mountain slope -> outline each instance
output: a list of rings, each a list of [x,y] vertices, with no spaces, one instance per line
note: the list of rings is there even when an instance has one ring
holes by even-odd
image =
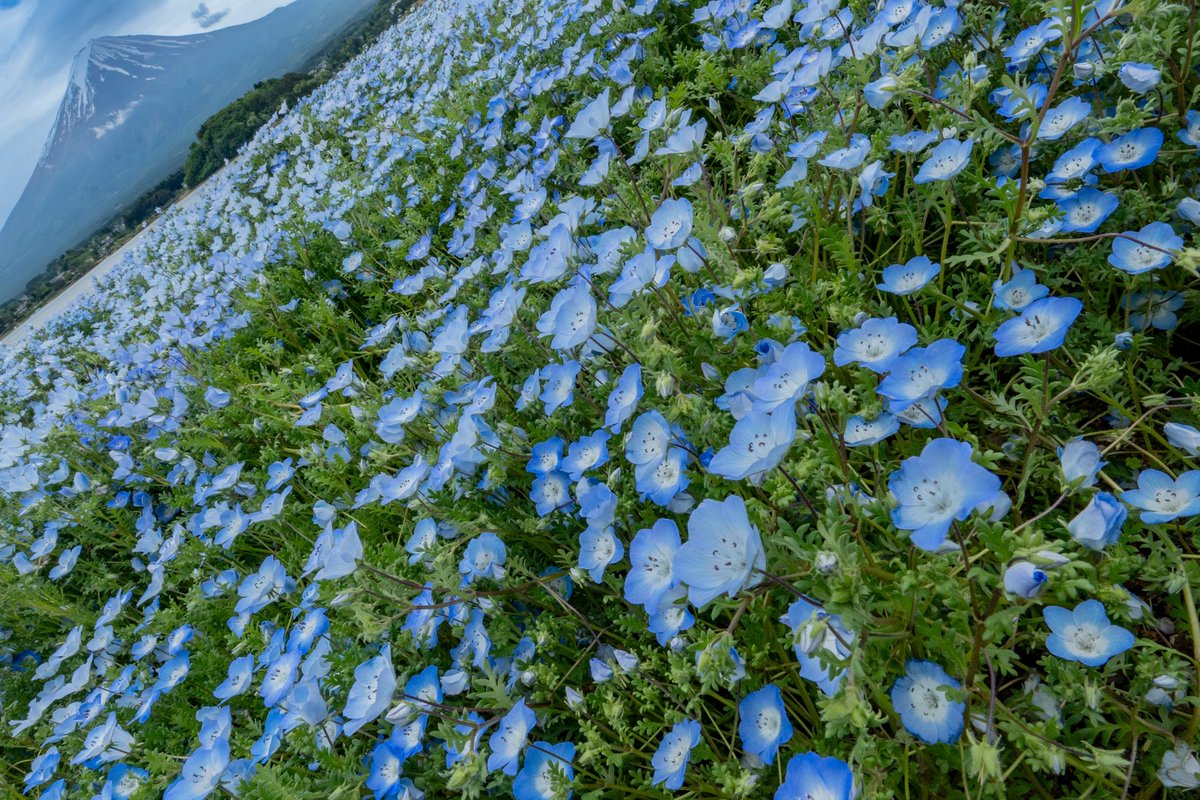
[[[87,236],[121,208],[182,163],[196,130],[203,121],[261,80],[301,66],[317,53],[340,29],[373,6],[373,0],[298,0],[256,21],[208,33],[181,37],[141,36],[106,37],[92,41],[76,57],[67,89],[41,158],[17,205],[0,231],[0,301],[15,297],[52,259]]]

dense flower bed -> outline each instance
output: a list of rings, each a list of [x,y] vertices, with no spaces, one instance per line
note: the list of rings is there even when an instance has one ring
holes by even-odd
[[[0,785],[43,798],[602,798],[1154,797],[1199,785],[1200,493],[1194,232],[1200,226],[1196,8],[1175,2],[1015,4],[660,2],[428,0],[325,88],[269,124],[195,209],[171,213],[150,242],[70,314],[3,359],[0,559]]]

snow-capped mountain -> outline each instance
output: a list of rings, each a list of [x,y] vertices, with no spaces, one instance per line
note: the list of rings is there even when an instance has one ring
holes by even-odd
[[[204,120],[262,80],[302,67],[336,34],[374,4],[374,0],[297,0],[258,20],[208,33],[178,37],[148,36],[106,37],[91,41],[76,57],[62,102],[38,164],[21,197],[0,232],[0,301],[14,297],[56,257],[85,238],[124,206],[181,166],[197,129]]]
[[[97,139],[126,122],[140,101],[144,88],[173,66],[174,61],[207,40],[207,35],[184,37],[149,37],[141,36],[107,37],[90,41],[77,55],[73,64],[69,84],[42,154],[43,163],[50,165],[56,152],[76,130],[90,127]],[[96,108],[97,97],[110,108]]]

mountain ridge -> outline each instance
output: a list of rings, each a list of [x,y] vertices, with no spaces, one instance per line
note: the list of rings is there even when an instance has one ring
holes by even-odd
[[[305,65],[343,29],[373,5],[375,0],[296,0],[259,19],[214,31],[175,37],[144,35],[101,37],[91,41],[77,53],[63,97],[37,166],[0,232],[0,301],[15,297],[60,254],[80,241],[181,164],[201,122],[259,82]]]

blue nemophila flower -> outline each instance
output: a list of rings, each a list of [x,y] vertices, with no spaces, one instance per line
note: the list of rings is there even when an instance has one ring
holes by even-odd
[[[35,758],[30,765],[30,769],[25,778],[25,793],[48,782],[54,775],[61,760],[61,754],[56,747],[51,747],[43,753]]]
[[[1056,606],[1050,606],[1043,609],[1044,618],[1051,632],[1046,641],[1046,646],[1050,653],[1065,660],[1078,662],[1089,667],[1103,666],[1114,656],[1124,652],[1134,646],[1135,638],[1130,631],[1110,623],[1103,604],[1093,599],[1082,602],[1072,610]]]
[[[775,361],[768,365],[765,372],[754,380],[751,392],[754,397],[753,410],[763,412],[773,412],[782,406],[800,401],[809,391],[810,383],[823,374],[826,365],[823,356],[811,350],[807,343],[796,341],[784,348]]]
[[[550,347],[555,350],[564,350],[576,347],[587,341],[595,332],[597,324],[597,304],[587,283],[581,281],[558,292],[553,299],[550,308],[538,319],[537,328],[541,336],[552,336]]]
[[[690,478],[687,473],[688,454],[680,447],[671,447],[661,459],[640,464],[635,467],[635,485],[637,490],[643,497],[663,506],[668,506],[680,492],[686,489],[690,482]]]
[[[882,275],[882,283],[878,284],[877,288],[882,291],[898,295],[910,295],[925,287],[941,270],[941,264],[931,262],[927,256],[916,256],[904,264],[893,264],[884,269]]]
[[[1083,309],[1083,303],[1074,297],[1046,297],[1032,303],[1022,311],[1020,316],[1003,323],[992,337],[996,340],[995,351],[998,356],[1010,356],[1031,353],[1044,353],[1061,346],[1069,329]]]
[[[1116,195],[1089,187],[1084,187],[1072,195],[1058,201],[1058,206],[1062,214],[1061,233],[1093,233],[1115,211],[1119,204]]]
[[[1200,111],[1190,110],[1186,112],[1186,127],[1177,132],[1177,137],[1184,143],[1194,147],[1200,148]]]
[[[1127,504],[1141,510],[1140,519],[1147,524],[1157,524],[1200,514],[1200,470],[1186,471],[1174,479],[1165,473],[1155,469],[1145,469],[1138,474],[1137,489],[1123,492],[1121,498]]]
[[[745,588],[759,584],[765,564],[765,557],[758,530],[750,523],[743,500],[739,495],[731,495],[723,501],[704,499],[688,518],[688,541],[677,550],[672,566],[673,576],[688,587],[688,600],[699,609],[723,593],[732,598]]]
[[[556,437],[534,444],[531,448],[529,460],[525,470],[537,476],[543,476],[558,469],[562,454],[563,441],[561,437]]]
[[[917,343],[918,338],[916,329],[906,323],[901,323],[895,317],[866,319],[858,328],[842,332],[837,338],[837,345],[833,353],[834,363],[838,366],[854,363],[858,363],[875,373],[886,373],[897,357]]]
[[[191,753],[185,761],[179,778],[167,788],[163,795],[163,800],[202,800],[217,788],[222,775],[229,763],[229,745],[227,739],[221,739],[209,748],[198,748]]]
[[[961,381],[963,374],[962,360],[966,351],[965,346],[951,339],[941,339],[923,348],[913,348],[894,360],[887,375],[880,383],[877,392],[889,400],[889,412],[899,413],[918,401],[932,396],[939,391],[957,386]]]
[[[600,429],[590,436],[584,436],[569,445],[567,457],[561,461],[561,469],[566,472],[572,481],[579,482],[585,473],[606,463],[609,458],[607,443],[611,435],[606,429]]]
[[[846,628],[839,615],[829,613],[821,605],[802,597],[792,603],[780,621],[786,624],[792,632],[793,651],[800,667],[800,677],[817,684],[818,688],[829,698],[836,695],[846,674],[846,666],[851,655],[856,633]]]
[[[293,459],[289,457],[281,461],[275,462],[268,466],[268,472],[269,478],[263,488],[269,492],[274,491],[290,480],[294,474],[293,463]]]
[[[343,731],[348,736],[352,735],[361,728],[384,713],[390,704],[396,688],[396,680],[391,658],[390,644],[385,644],[379,655],[358,665],[354,672],[355,681],[348,694],[345,708],[343,712],[345,719]]]
[[[780,746],[791,739],[793,732],[779,688],[773,684],[769,684],[746,696],[739,704],[739,722],[738,731],[745,751],[759,757],[765,764],[773,764]]]
[[[569,788],[564,795],[558,788],[562,786],[569,786],[573,778],[573,770],[571,765],[575,752],[575,745],[569,741],[556,744],[540,741],[532,744],[528,749],[523,766],[513,781],[513,793],[515,800],[559,800],[564,797],[569,798],[571,794]]]
[[[822,130],[811,133],[802,141],[793,143],[788,147],[788,156],[794,159],[792,165],[776,184],[776,188],[788,188],[806,179],[808,171],[808,161],[816,155],[829,132]]]
[[[866,446],[877,444],[895,433],[899,430],[899,420],[894,414],[883,412],[871,422],[860,416],[855,416],[848,419],[843,436],[844,443],[849,447]]]
[[[927,744],[952,743],[958,740],[964,727],[963,715],[966,707],[964,701],[951,699],[947,690],[956,691],[961,689],[961,683],[949,675],[941,666],[929,661],[909,660],[906,664],[906,673],[894,683],[890,693],[893,706],[900,716],[905,729]]]
[[[283,699],[291,689],[295,682],[302,655],[298,650],[292,650],[284,653],[275,658],[266,668],[259,694],[262,698],[265,707],[269,708],[275,705]]]
[[[1155,287],[1146,292],[1133,292],[1124,299],[1122,307],[1129,309],[1129,323],[1131,328],[1142,331],[1153,329],[1162,330],[1173,330],[1179,322],[1176,313],[1184,305],[1184,295],[1176,291],[1165,291]]]
[[[1056,141],[1089,116],[1091,111],[1091,104],[1078,97],[1071,97],[1048,111],[1038,128],[1037,139],[1041,140]]]
[[[1103,143],[1097,138],[1090,136],[1066,151],[1056,159],[1046,179],[1047,184],[1061,184],[1085,178],[1098,162],[1095,157],[1095,152]]]
[[[739,304],[733,304],[728,306],[715,308],[711,319],[712,330],[714,334],[722,339],[727,344],[740,333],[749,328],[749,323],[744,313],[741,312]]]
[[[853,774],[848,764],[834,757],[823,757],[812,751],[791,757],[788,762],[784,781],[774,794],[774,800],[856,800],[858,793]]]
[[[899,504],[892,510],[892,521],[899,529],[912,531],[911,539],[918,548],[930,551],[936,550],[945,540],[952,522],[966,520],[976,507],[991,500],[1001,489],[1001,479],[971,460],[973,450],[970,444],[940,437],[927,443],[920,456],[907,458],[889,478],[888,485]]]
[[[1117,498],[1107,492],[1098,492],[1091,499],[1087,506],[1074,518],[1067,525],[1068,530],[1074,539],[1090,549],[1098,551],[1118,541],[1122,531],[1122,526],[1128,515],[1127,509]]]
[[[207,404],[214,408],[223,408],[227,406],[231,400],[231,395],[227,392],[211,385],[205,391],[204,398]]]
[[[681,543],[679,531],[674,521],[667,519],[656,520],[652,527],[639,530],[630,544],[629,555],[631,566],[626,576],[624,587],[624,596],[627,602],[642,605],[650,615],[656,613],[663,595],[677,584],[673,574],[673,561]]]
[[[602,581],[606,568],[620,560],[624,554],[624,547],[610,526],[602,529],[589,527],[579,536],[580,552],[578,563],[580,568],[588,571],[592,580],[598,583]]]
[[[642,414],[634,421],[626,443],[625,453],[628,461],[636,466],[647,464],[655,464],[663,459],[672,445],[672,428],[659,411],[653,410]]]
[[[914,184],[921,184],[952,179],[960,173],[969,162],[974,143],[973,139],[969,138],[963,141],[948,139],[940,143],[931,151],[913,179]]]
[[[682,787],[691,752],[699,744],[701,737],[701,724],[694,720],[684,720],[675,724],[671,730],[664,737],[651,761],[654,771],[652,782],[653,787],[661,784],[666,789],[674,791]]]
[[[852,170],[858,168],[865,160],[870,153],[871,145],[870,139],[866,135],[856,133],[851,136],[850,142],[847,146],[834,151],[821,158],[818,163],[828,168],[840,170]]]
[[[633,363],[625,368],[608,398],[604,423],[604,427],[614,432],[619,432],[624,422],[630,418],[643,394],[642,375],[641,364]]]
[[[1022,311],[1031,303],[1048,295],[1049,288],[1038,283],[1036,273],[1030,269],[1023,269],[1014,265],[1013,277],[1005,284],[998,279],[993,282],[993,308]]]
[[[1019,70],[1024,70],[1032,59],[1048,44],[1062,38],[1061,22],[1055,18],[1048,18],[1018,33],[1011,44],[1002,51],[1010,69]]]
[[[1161,72],[1152,65],[1139,62],[1124,62],[1118,70],[1118,78],[1125,87],[1139,94],[1144,94],[1155,88],[1161,80]]]
[[[1058,450],[1061,466],[1066,483],[1073,488],[1083,488],[1093,486],[1096,482],[1098,472],[1107,463],[1101,460],[1100,450],[1094,443],[1086,441],[1079,436],[1063,444]]]
[[[1003,584],[1006,592],[1016,596],[1028,599],[1035,597],[1042,591],[1049,576],[1045,570],[1026,560],[1018,560],[1008,565],[1003,574]]]
[[[1160,128],[1153,127],[1133,130],[1096,149],[1095,156],[1104,171],[1110,173],[1141,168],[1154,162],[1163,143],[1164,136]]]
[[[504,564],[506,557],[506,548],[499,536],[492,532],[484,532],[469,541],[459,564],[459,571],[464,577],[464,581],[469,583],[478,578],[503,579],[505,573]]]
[[[581,368],[580,363],[573,359],[564,363],[549,364],[541,369],[541,378],[546,382],[538,398],[544,405],[544,413],[548,416],[558,409],[572,404],[576,379]]]
[[[1175,422],[1169,422],[1163,425],[1163,433],[1171,445],[1182,450],[1192,457],[1200,456],[1200,431],[1193,426]]]
[[[577,115],[565,135],[569,139],[593,139],[609,129],[610,121],[610,100],[609,89],[605,88],[603,92],[586,105]]]
[[[716,453],[708,465],[708,471],[732,480],[760,480],[783,460],[795,439],[796,431],[794,407],[785,405],[770,413],[753,412],[738,420],[731,433],[729,444]]]
[[[1172,263],[1175,255],[1184,245],[1183,238],[1177,234],[1169,224],[1162,222],[1153,222],[1134,232],[1128,231],[1113,239],[1112,252],[1108,258],[1109,263],[1128,274],[1139,274],[1158,269],[1164,268]]]
[[[391,738],[379,741],[372,750],[369,774],[364,786],[371,790],[376,800],[386,800],[397,797],[401,789],[402,763],[401,750]]]
[[[693,210],[690,202],[684,197],[683,199],[667,199],[654,212],[649,225],[645,231],[645,238],[650,245],[659,250],[674,250],[684,245],[691,233],[693,224]]]
[[[491,752],[487,760],[487,769],[489,773],[501,768],[505,775],[515,776],[518,771],[518,763],[521,751],[525,746],[529,733],[537,722],[535,712],[526,706],[524,698],[520,698],[498,723],[497,728],[490,736],[488,743]]]
[[[920,152],[938,139],[937,133],[915,130],[902,135],[893,135],[887,148],[894,152],[905,154],[915,154]]]

